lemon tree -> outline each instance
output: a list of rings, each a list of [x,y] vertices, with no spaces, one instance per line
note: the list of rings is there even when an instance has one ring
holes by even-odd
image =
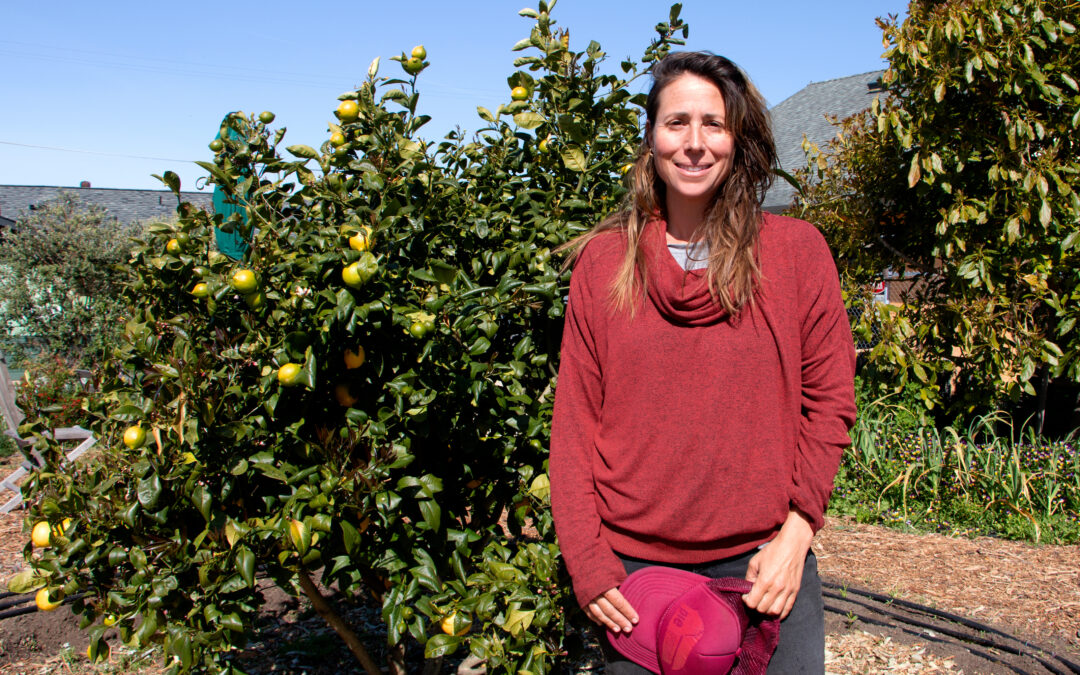
[[[429,659],[468,654],[485,661],[488,672],[548,672],[576,653],[571,600],[551,522],[545,461],[567,278],[550,251],[618,205],[625,192],[620,168],[633,160],[641,133],[631,84],[645,69],[627,60],[617,76],[602,69],[606,56],[596,42],[574,53],[544,3],[521,12],[533,22],[507,84],[528,90],[529,98],[477,110],[483,125],[473,136],[454,132],[439,142],[423,141],[415,63],[428,55],[413,49],[387,76],[374,61],[362,86],[341,96],[323,144],[287,144],[268,116],[229,115],[212,161],[201,162],[212,182],[243,206],[246,217],[216,215],[180,203],[176,225],[154,227],[132,250],[125,338],[105,365],[104,384],[91,405],[102,453],[71,471],[44,471],[27,483],[35,520],[73,519],[71,530],[31,558],[35,570],[21,579],[23,587],[63,587],[90,633],[93,653],[102,653],[106,619],[128,643],[160,643],[173,672],[234,669],[229,650],[249,639],[265,582],[310,599],[368,671],[416,672],[405,660],[407,642],[418,642]],[[313,580],[317,571],[345,597],[372,598],[381,604],[386,640],[380,649],[368,648],[323,599]],[[252,243],[247,259],[235,262],[212,249],[214,228],[238,231]],[[675,7],[644,54],[646,63],[665,53],[686,29]],[[51,467],[64,458],[38,419],[28,424]],[[168,172],[161,179],[180,196],[178,177]],[[144,431],[138,442],[123,442],[128,428]]]

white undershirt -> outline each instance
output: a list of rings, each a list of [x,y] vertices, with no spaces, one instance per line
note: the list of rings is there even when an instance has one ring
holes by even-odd
[[[695,243],[668,243],[667,246],[669,251],[675,260],[684,270],[688,271],[706,268],[708,264],[708,249],[707,245],[703,240]]]

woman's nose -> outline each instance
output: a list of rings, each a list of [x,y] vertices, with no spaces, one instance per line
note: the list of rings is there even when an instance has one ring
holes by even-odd
[[[700,150],[704,148],[703,131],[702,126],[698,124],[689,124],[686,140],[686,146],[688,150]]]

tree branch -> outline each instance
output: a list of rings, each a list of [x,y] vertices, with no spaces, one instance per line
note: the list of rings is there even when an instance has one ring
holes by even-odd
[[[372,659],[356,634],[334,610],[323,596],[305,570],[301,569],[296,572],[302,589],[316,611],[333,629],[346,644],[359,661],[368,675],[381,675],[381,671]]]

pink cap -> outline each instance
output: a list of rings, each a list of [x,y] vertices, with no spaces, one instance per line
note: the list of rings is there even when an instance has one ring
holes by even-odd
[[[620,591],[639,615],[639,622],[630,633],[607,633],[612,646],[624,656],[654,673],[665,675],[688,675],[722,673],[749,675],[765,672],[779,636],[779,622],[753,612],[754,618],[749,616],[741,597],[750,591],[752,584],[742,579],[730,578],[714,579],[675,568],[651,566],[634,572],[621,584]]]

